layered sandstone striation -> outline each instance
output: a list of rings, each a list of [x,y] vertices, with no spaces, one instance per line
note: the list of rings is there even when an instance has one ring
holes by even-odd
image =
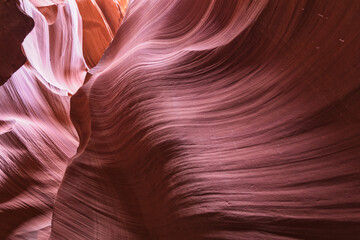
[[[351,0],[335,1],[317,1],[159,0],[108,1],[104,0],[33,1],[22,0],[19,7],[35,21],[35,26],[23,42],[23,51],[28,60],[0,89],[0,238],[11,239],[312,239],[360,239],[360,81],[360,3]],[[18,48],[27,31],[18,36]]]

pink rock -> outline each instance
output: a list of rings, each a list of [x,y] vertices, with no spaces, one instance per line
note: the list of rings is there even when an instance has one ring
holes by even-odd
[[[20,7],[35,20],[35,27],[22,44],[28,60],[0,90],[0,239],[304,239],[360,239],[360,234],[360,162],[360,116],[359,15],[360,3],[353,1],[244,1],[232,0],[196,1],[190,0],[76,1],[35,1],[23,0]]]

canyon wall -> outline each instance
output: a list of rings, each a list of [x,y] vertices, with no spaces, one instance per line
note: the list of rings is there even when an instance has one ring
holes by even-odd
[[[192,0],[75,1],[37,1],[21,0],[19,6],[36,23],[22,44],[27,61],[0,89],[0,238],[11,239],[333,239],[360,239],[360,233],[360,13],[360,2],[349,0],[336,1]]]

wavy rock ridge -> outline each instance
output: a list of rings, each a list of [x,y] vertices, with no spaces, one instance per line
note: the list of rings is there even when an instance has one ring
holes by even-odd
[[[0,143],[1,165],[0,238],[19,239],[303,239],[360,239],[360,134],[359,93],[360,3],[353,1],[256,1],[218,0],[207,1],[179,0],[126,1],[23,1],[20,6],[34,19],[35,27],[22,44],[28,61],[0,89]]]

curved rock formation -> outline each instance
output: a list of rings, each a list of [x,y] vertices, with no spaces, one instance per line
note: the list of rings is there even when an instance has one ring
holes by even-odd
[[[105,239],[360,239],[360,81],[360,3],[353,1],[265,1],[214,0],[210,1],[176,0],[151,0],[115,1],[41,1],[36,5],[24,0],[22,6],[35,22],[35,29],[24,42],[24,51],[29,60],[0,90],[0,140],[1,166],[0,238]]]
[[[23,51],[29,61],[17,71],[13,75],[0,89],[0,197],[0,239],[45,239],[49,237],[54,199],[70,158],[75,154],[78,143],[78,137],[69,117],[70,101],[68,94],[73,93],[83,84],[86,68],[83,57],[81,39],[81,23],[75,1],[57,6],[57,15],[54,22],[48,20],[50,15],[43,16],[41,10],[28,1],[20,1],[21,8],[35,21],[35,27],[23,42]],[[41,6],[45,9],[52,6]]]

